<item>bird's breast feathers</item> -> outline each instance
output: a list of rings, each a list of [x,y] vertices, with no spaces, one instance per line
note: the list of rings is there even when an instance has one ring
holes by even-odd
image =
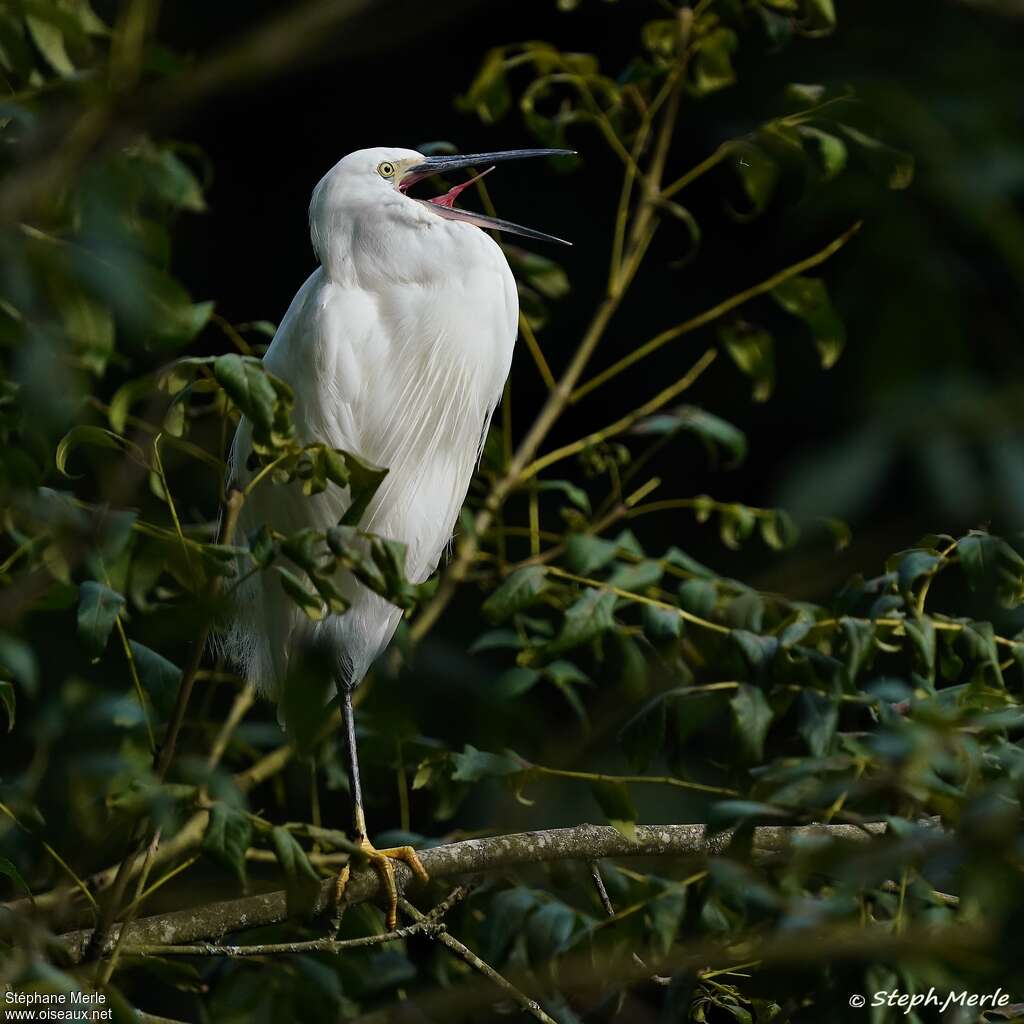
[[[518,306],[515,282],[499,247],[477,227],[433,218],[430,230],[410,232],[409,251],[398,257],[394,274],[337,272],[338,266],[367,266],[365,259],[335,260],[331,274],[322,268],[311,276],[293,302],[265,359],[267,367],[295,387],[297,424],[307,441],[324,441],[389,469],[389,474],[369,510],[363,526],[409,545],[410,576],[424,577],[432,571],[450,537],[476,463],[482,438],[507,376],[517,330]]]

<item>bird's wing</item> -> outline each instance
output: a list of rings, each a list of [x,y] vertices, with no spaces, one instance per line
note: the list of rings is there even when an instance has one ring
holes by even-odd
[[[295,389],[295,426],[304,443],[319,441],[355,454],[390,471],[361,520],[362,528],[406,544],[408,577],[418,582],[432,573],[449,542],[477,461],[484,433],[507,376],[516,332],[518,306],[514,280],[497,245],[473,227],[452,223],[476,248],[460,263],[465,269],[429,282],[384,280],[358,286],[331,281],[321,269],[313,274],[294,299],[265,358],[266,366]],[[249,606],[240,616],[228,649],[258,686],[273,692],[286,670],[290,652],[303,642],[325,640],[338,657],[340,678],[358,681],[389,640],[400,618],[399,610],[342,573],[338,584],[353,604],[347,613],[310,624],[267,573],[262,575],[239,598]],[[247,530],[265,522],[284,534],[308,527],[323,530],[337,523],[351,502],[348,490],[331,486],[321,495],[306,498],[297,487],[259,485],[245,505],[240,525]],[[242,480],[249,449],[247,425],[243,422],[236,438],[232,464]]]
[[[358,451],[354,411],[360,364],[355,351],[366,331],[359,328],[361,318],[358,301],[351,303],[347,318],[352,330],[340,330],[337,289],[319,268],[303,284],[289,307],[263,360],[266,368],[292,386],[295,396],[294,421],[299,439],[305,444],[321,441],[343,450]],[[253,575],[238,587],[233,619],[223,642],[226,654],[260,691],[276,697],[287,670],[290,652],[312,639],[316,626],[299,611],[271,572]],[[286,536],[305,528],[326,529],[340,521],[351,501],[349,489],[331,486],[319,495],[305,496],[297,485],[278,486],[265,480],[252,491],[242,507],[237,528],[246,535],[265,525]],[[237,485],[243,486],[252,476],[246,465],[251,451],[251,424],[244,417],[237,428],[230,459],[230,475]],[[350,590],[356,585],[351,579],[344,581]]]

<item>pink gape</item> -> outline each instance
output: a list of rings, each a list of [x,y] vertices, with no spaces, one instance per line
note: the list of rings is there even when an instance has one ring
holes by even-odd
[[[455,185],[445,194],[428,200],[430,203],[450,209],[454,209],[454,202],[461,193],[463,191],[482,177],[494,170],[493,165],[484,171],[462,183]]]

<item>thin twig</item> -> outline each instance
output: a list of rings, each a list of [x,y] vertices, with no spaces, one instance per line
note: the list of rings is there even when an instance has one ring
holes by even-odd
[[[473,968],[491,981],[524,1010],[543,1024],[558,1024],[541,1007],[538,1003],[514,986],[503,976],[476,954],[446,931],[438,931],[433,937],[439,942]],[[404,913],[418,923],[427,923],[428,919],[405,898],[399,897],[399,907]]]
[[[529,770],[541,775],[595,782],[605,782],[629,784],[649,784],[670,786],[690,790],[713,793],[725,796],[739,796],[738,792],[733,789],[694,782],[671,776],[619,775],[553,768],[530,763]]]
[[[591,860],[589,864],[593,881],[603,908],[609,919],[616,919],[616,913],[607,890],[601,873],[599,864],[597,860]],[[634,963],[643,970],[648,970],[647,966],[643,959],[634,951],[632,957]],[[672,979],[654,974],[650,979],[656,983],[662,985],[668,985]]]
[[[601,874],[599,864],[597,860],[591,860],[589,864],[593,881],[603,908],[609,917],[615,917],[615,911],[606,888],[603,878]]]
[[[129,852],[121,862],[116,872],[109,897],[102,911],[93,938],[92,952],[99,957],[106,946],[108,935],[125,901],[125,893],[139,856],[146,850],[146,860],[141,871],[147,875],[156,855],[156,846],[150,846],[145,839],[147,823],[141,821],[134,831]],[[206,621],[199,631],[187,666],[182,675],[175,705],[162,745],[156,753],[154,771],[158,783],[163,783],[174,757],[177,740],[183,725],[189,701],[209,637],[210,624]],[[222,544],[231,544],[244,498],[242,491],[231,489],[226,499],[218,540]],[[216,599],[222,584],[222,577],[214,576],[209,585],[209,596]]]
[[[570,401],[575,402],[668,343],[722,317],[727,313],[754,298],[771,290],[787,280],[826,261],[847,243],[861,227],[859,220],[821,250],[773,274],[755,285],[733,295],[714,306],[678,325],[663,331],[581,385],[572,392]]]
[[[527,480],[554,463],[590,448],[626,431],[643,418],[652,414],[692,386],[717,357],[716,349],[707,349],[685,375],[631,412],[605,427],[575,442],[553,450],[538,458],[523,470],[520,479]]]
[[[432,599],[419,613],[410,630],[411,641],[416,644],[433,628],[475,561],[482,538],[492,526],[501,507],[520,482],[524,470],[536,456],[541,445],[570,402],[573,392],[640,267],[659,223],[656,201],[661,189],[666,160],[677,121],[678,106],[684,77],[681,73],[670,78],[657,97],[656,106],[660,119],[654,154],[644,177],[645,192],[633,220],[621,260],[616,263],[605,297],[599,304],[570,361],[526,435],[507,464],[503,475],[494,482],[483,509],[477,514],[473,530],[464,535]],[[681,23],[681,36],[688,33],[687,23]]]
[[[211,770],[219,764],[228,745],[237,727],[255,701],[254,689],[248,685],[244,685],[235,698],[227,716],[220,729],[208,755],[206,765],[207,769]]]
[[[348,950],[368,947],[408,938],[418,934],[434,935],[444,930],[444,925],[435,920],[426,918],[421,921],[392,931],[345,940],[321,939],[291,942],[245,945],[229,945],[204,943],[169,945],[151,944],[125,946],[124,955],[155,956],[220,956],[239,958],[268,955],[319,952],[339,953]]]

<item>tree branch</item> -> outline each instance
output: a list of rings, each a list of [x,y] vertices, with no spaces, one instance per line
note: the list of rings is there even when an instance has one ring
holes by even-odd
[[[433,936],[440,943],[501,990],[507,996],[517,1003],[521,1009],[543,1024],[557,1024],[544,1010],[537,1001],[531,998],[515,986],[483,959],[446,931],[436,931]],[[404,913],[413,918],[417,925],[426,926],[430,920],[405,899],[400,897],[399,904]]]
[[[418,851],[423,864],[432,879],[497,871],[518,866],[562,860],[590,861],[602,858],[716,855],[730,844],[731,831],[707,838],[704,824],[637,826],[634,840],[629,840],[611,826],[588,825],[467,840]],[[281,922],[287,918],[286,895],[282,890],[199,906],[135,921],[127,927],[125,943],[144,946],[187,943]],[[822,835],[844,841],[866,841],[885,833],[884,822],[859,825],[758,826],[754,831],[754,852],[767,855],[786,849],[796,837]],[[380,878],[370,866],[362,865],[354,870],[344,894],[349,904],[375,899],[380,893]],[[80,962],[92,938],[92,929],[71,932],[62,937],[74,962]],[[329,879],[322,884],[315,911],[320,913],[332,906],[336,881]],[[403,863],[395,863],[395,877],[399,892],[404,892],[414,880],[412,873]],[[108,955],[120,935],[121,926],[113,926],[101,953]]]

